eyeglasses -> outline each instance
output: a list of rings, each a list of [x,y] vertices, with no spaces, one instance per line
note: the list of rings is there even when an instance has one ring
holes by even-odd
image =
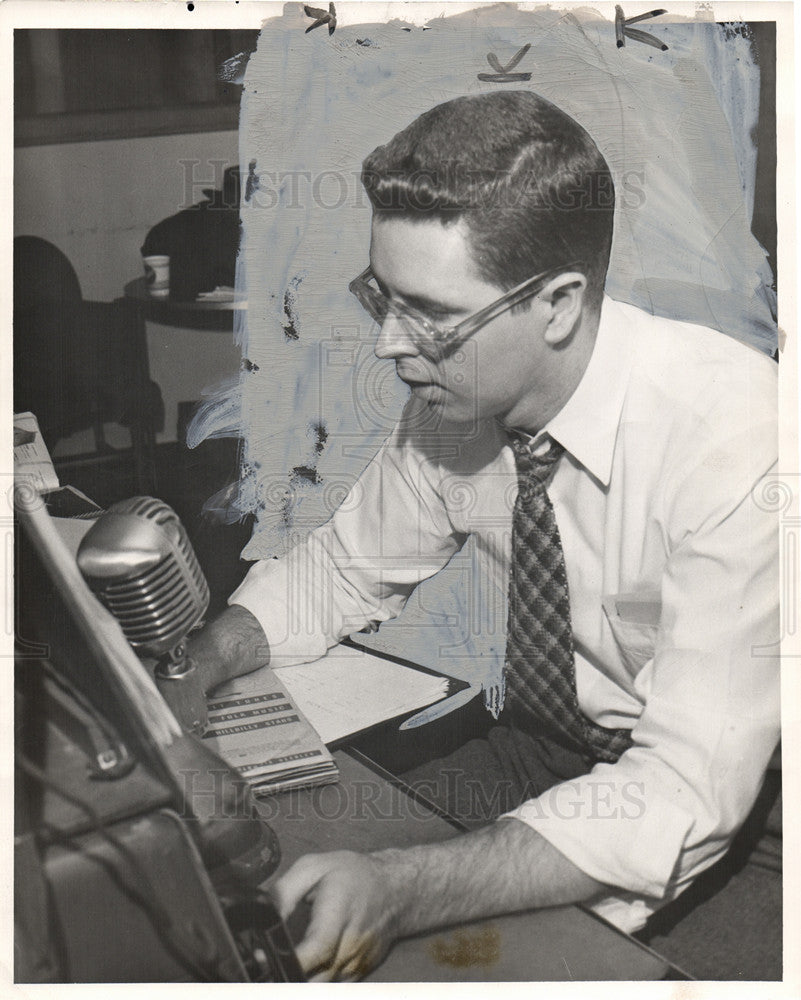
[[[354,294],[368,314],[381,326],[390,314],[400,323],[403,331],[423,355],[434,361],[447,357],[455,351],[482,327],[499,315],[538,293],[553,278],[566,271],[582,269],[583,265],[577,261],[551,268],[528,279],[453,327],[442,328],[433,323],[423,312],[403,303],[389,298],[382,293],[375,283],[375,276],[369,267],[349,283],[349,291]]]

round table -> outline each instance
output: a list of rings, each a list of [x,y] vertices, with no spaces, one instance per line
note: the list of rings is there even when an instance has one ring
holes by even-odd
[[[149,293],[146,278],[141,277],[127,283],[124,289],[125,299],[134,305],[144,321],[149,321],[171,326],[228,331],[233,330],[234,316],[247,310],[247,301],[242,297],[237,297],[232,301],[186,300],[176,300],[169,297],[159,298],[153,296]]]

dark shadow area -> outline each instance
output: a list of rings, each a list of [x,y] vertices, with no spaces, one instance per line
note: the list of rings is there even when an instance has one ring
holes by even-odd
[[[698,979],[734,981],[763,981],[780,980],[782,976],[782,818],[781,771],[770,770],[753,810],[724,858],[700,876],[688,890],[653,916],[638,938]]]

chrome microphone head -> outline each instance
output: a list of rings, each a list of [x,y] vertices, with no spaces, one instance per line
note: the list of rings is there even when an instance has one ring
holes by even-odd
[[[173,649],[203,617],[209,604],[209,588],[184,528],[175,512],[165,502],[149,497],[135,497],[113,505],[98,519],[82,540],[77,557],[78,566],[91,588],[120,624],[127,639],[141,656],[159,657]]]

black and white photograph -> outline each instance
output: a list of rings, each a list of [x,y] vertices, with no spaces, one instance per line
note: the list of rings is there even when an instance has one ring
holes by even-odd
[[[75,984],[316,983],[423,984],[584,984],[599,995],[628,983],[695,982],[699,997],[749,982],[755,995],[796,995],[801,977],[792,941],[798,865],[783,866],[783,824],[797,819],[799,527],[793,3],[630,4],[417,2],[8,2],[0,11],[8,77],[5,391],[13,418],[4,476],[7,856],[9,990]]]

